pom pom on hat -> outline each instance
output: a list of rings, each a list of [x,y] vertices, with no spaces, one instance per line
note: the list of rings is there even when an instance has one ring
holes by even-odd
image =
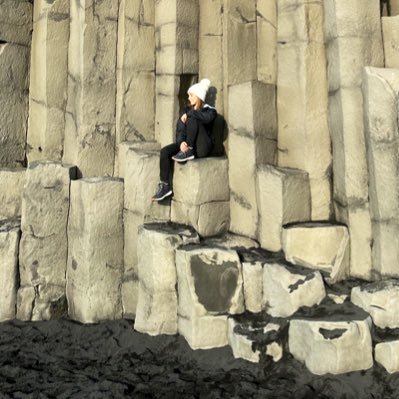
[[[196,96],[202,100],[203,101],[205,101],[205,98],[210,85],[210,80],[208,79],[202,79],[201,81],[193,85],[189,88],[187,93],[191,93],[191,94]]]

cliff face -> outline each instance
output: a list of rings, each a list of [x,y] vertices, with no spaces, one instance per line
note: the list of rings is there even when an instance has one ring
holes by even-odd
[[[327,294],[324,287],[352,277],[368,281],[399,277],[399,220],[398,124],[399,52],[397,48],[399,2],[378,0],[322,1],[276,0],[197,0],[43,1],[4,0],[0,2],[0,179],[3,256],[7,265],[1,281],[8,300],[0,319],[43,320],[66,314],[83,322],[136,316],[140,330],[151,334],[181,332],[193,347],[219,346],[233,340],[226,315],[249,311],[265,312],[274,317],[291,317],[300,307],[318,305]],[[159,204],[150,201],[158,179],[159,149],[174,140],[175,123],[190,85],[203,77],[212,80],[207,100],[219,113],[212,133],[215,145],[212,157],[176,166],[173,180],[174,197]],[[266,250],[251,270],[242,260],[241,246]],[[370,358],[365,355],[363,364],[338,363],[323,373],[369,367]],[[187,225],[194,229],[196,250],[179,248],[189,243],[178,226]],[[168,283],[158,290],[155,281],[158,268],[166,268]],[[367,317],[361,317],[363,339],[368,342]],[[204,284],[218,293],[213,298],[204,294]],[[307,269],[306,275],[291,270],[293,264]],[[208,340],[211,330],[219,331],[217,341]],[[222,236],[216,244],[203,241],[212,236]],[[211,302],[224,304],[223,310],[214,311]],[[146,223],[159,223],[160,233]],[[271,265],[271,252],[281,256]],[[325,342],[331,340],[331,334],[323,334]],[[202,262],[193,262],[193,252]],[[335,330],[343,326],[319,327]]]

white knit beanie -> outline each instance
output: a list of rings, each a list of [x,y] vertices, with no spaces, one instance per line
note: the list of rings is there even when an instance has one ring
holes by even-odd
[[[187,93],[191,93],[191,94],[196,96],[202,100],[203,101],[205,101],[205,98],[210,85],[210,80],[208,79],[202,79],[200,82],[193,85],[189,88]]]

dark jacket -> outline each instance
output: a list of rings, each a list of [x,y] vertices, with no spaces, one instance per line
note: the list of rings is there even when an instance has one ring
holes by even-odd
[[[201,110],[195,110],[190,107],[186,107],[180,115],[177,122],[176,129],[176,141],[179,145],[186,140],[186,126],[181,120],[181,116],[185,113],[187,114],[187,118],[192,117],[204,125],[209,137],[210,136],[212,129],[214,121],[217,115],[216,109],[205,103]]]

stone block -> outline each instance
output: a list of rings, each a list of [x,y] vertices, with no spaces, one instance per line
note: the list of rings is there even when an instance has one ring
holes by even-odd
[[[71,204],[68,225],[68,244],[67,284],[66,289],[70,318],[85,323],[93,323],[103,320],[122,318],[121,289],[123,274],[123,248],[124,244],[122,215],[123,205],[123,179],[102,177],[93,177],[74,181],[71,185]]]
[[[138,252],[138,271],[139,285],[138,298],[134,328],[138,331],[152,335],[177,333],[177,294],[176,290],[177,280],[175,260],[175,249],[182,244],[199,242],[199,237],[194,231],[183,226],[161,223],[143,224],[139,229],[137,248]]]
[[[0,38],[0,110],[0,139],[2,144],[0,150],[0,167],[9,167],[14,168],[24,164],[25,154],[25,147],[28,112],[29,63],[30,48],[12,43],[2,42]],[[15,25],[12,29],[19,30]],[[12,3],[8,1],[5,3]],[[23,4],[26,2],[19,2]]]
[[[30,71],[29,110],[27,141],[27,157],[29,162],[40,160],[47,160],[62,161],[65,120],[65,114],[67,95],[69,22],[69,3],[62,0],[57,0],[53,2],[48,2],[44,0],[34,2],[33,25]]]
[[[282,239],[282,245],[286,260],[291,263],[307,267],[313,269],[320,270],[325,276],[327,282],[332,283],[342,280],[349,276],[349,234],[346,226],[342,226],[323,223],[319,223],[313,222],[288,226],[283,228]]]
[[[274,317],[286,317],[290,316],[303,306],[312,306],[320,303],[326,295],[326,293],[322,277],[319,271],[304,270],[280,263],[276,262],[264,265],[263,270],[263,301],[262,306],[268,314]]]
[[[210,247],[215,246],[230,249],[243,249],[258,248],[260,244],[256,241],[247,237],[234,234],[229,232],[217,237],[206,238],[203,243]]]
[[[399,269],[397,265],[399,258],[399,250],[397,246],[399,229],[399,183],[398,176],[399,168],[397,164],[398,140],[398,132],[397,107],[399,84],[399,72],[394,69],[376,68],[366,67],[364,71],[363,90],[364,100],[365,132],[369,177],[369,192],[370,210],[372,221],[372,256],[373,272],[381,276],[399,276]]]
[[[0,221],[0,283],[1,287],[0,306],[0,321],[10,320],[14,319],[16,315],[17,293],[18,288],[17,284],[18,268],[18,260],[20,233],[20,221],[17,219],[9,219]]]
[[[20,289],[30,293],[28,296],[21,294],[21,299],[28,298],[29,303],[20,303],[21,308],[25,309],[24,314],[34,320],[48,320],[54,318],[61,317],[66,308],[65,293],[65,275],[67,263],[67,226],[69,213],[71,180],[76,178],[76,167],[62,164],[58,162],[43,161],[31,163],[26,171],[26,179],[22,197],[21,226],[22,234],[19,257]],[[31,302],[31,287],[34,291],[34,300]]]
[[[387,328],[394,329],[399,328],[399,315],[396,309],[399,307],[399,282],[396,280],[386,280],[368,284],[364,286],[354,287],[351,292],[351,302],[369,313],[375,325],[380,328]]]
[[[373,366],[372,342],[371,338],[370,329],[371,321],[367,318],[362,320],[342,321],[334,321],[306,319],[305,320],[295,319],[290,321],[289,332],[289,351],[297,360],[305,364],[308,369],[314,374],[318,375],[331,374],[341,374],[361,370],[367,370]]]
[[[28,0],[4,0],[1,5],[0,22],[0,42],[6,42],[24,46],[30,46],[31,41],[32,21],[32,14],[33,4]]]
[[[255,2],[249,2],[245,0],[224,0],[223,5],[223,24],[224,82],[225,87],[257,79],[256,53],[257,51],[256,44],[256,7]]]
[[[183,335],[189,345],[193,349],[208,349],[222,347],[228,345],[228,324],[226,315],[206,315],[202,316],[189,319],[183,317],[179,317],[178,322],[178,328],[179,334]]]
[[[205,158],[197,159],[186,164],[176,164],[175,167],[173,182],[174,197],[177,201],[182,202],[187,205],[199,205],[210,202],[217,201],[229,201],[228,159],[221,157],[218,158]]]
[[[230,206],[229,201],[217,201],[207,202],[200,205],[187,205],[186,203],[172,200],[171,213],[171,221],[192,226],[198,233],[202,237],[209,237],[218,235],[227,232],[229,228],[230,218]]]
[[[382,17],[382,23],[383,43],[384,47],[385,67],[388,68],[399,68],[399,50],[397,44],[399,37],[399,16],[394,16],[392,17]]]
[[[90,0],[85,3],[85,7],[81,7],[79,3],[71,2],[70,7],[70,35],[68,51],[68,96],[65,120],[64,161],[78,166],[82,176],[112,176],[113,172],[115,156],[115,149],[116,72],[118,3],[106,3],[94,4],[94,0]]]
[[[375,349],[375,360],[387,370],[391,374],[399,371],[399,341],[395,340],[396,341],[383,342],[376,344]]]
[[[282,225],[289,223],[305,221],[310,221],[311,209],[309,178],[307,172],[295,169],[287,168],[274,167],[270,165],[263,165],[258,169],[257,178],[257,196],[260,216],[259,221],[259,241],[262,247],[271,251],[279,251],[282,247]]]
[[[12,169],[4,168],[0,168],[0,201],[1,205],[0,214],[0,219],[6,219],[21,216],[22,193],[25,180],[26,169],[22,168],[16,168]]]
[[[242,262],[243,281],[243,285],[245,306],[246,310],[254,313],[258,313],[262,311],[263,293],[263,263],[259,261],[253,262]]]
[[[273,84],[277,84],[277,0],[258,0],[256,3],[257,31],[257,76],[259,81],[266,83]]]

